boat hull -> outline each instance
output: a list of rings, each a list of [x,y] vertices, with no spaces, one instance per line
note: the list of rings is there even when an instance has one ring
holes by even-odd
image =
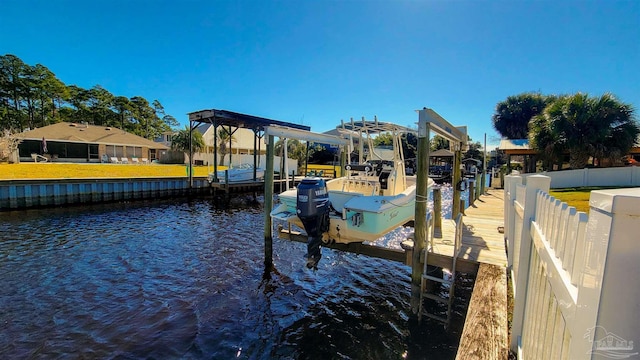
[[[226,183],[226,177],[225,173],[228,172],[228,183],[249,182],[254,181],[254,168],[249,169],[230,169],[226,171],[218,171],[217,174],[218,181],[221,183]],[[264,181],[264,170],[259,168],[255,169],[256,181]],[[209,174],[209,182],[213,182],[213,174]]]
[[[397,196],[367,196],[357,195],[345,202],[341,212],[334,211],[330,214],[329,231],[324,234],[325,241],[340,243],[346,243],[370,241],[375,241],[389,232],[413,220],[415,216],[415,184]],[[272,218],[283,220],[290,224],[303,228],[302,223],[296,214],[296,190],[294,189],[280,194],[280,205],[271,212]],[[331,190],[328,196],[331,200]]]

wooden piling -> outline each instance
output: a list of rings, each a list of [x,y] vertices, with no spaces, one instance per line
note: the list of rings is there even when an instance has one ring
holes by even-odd
[[[230,197],[231,199],[230,193],[230,189],[229,178],[228,169],[226,169],[225,172],[225,177],[224,175],[225,183],[224,187],[225,195],[225,200],[227,204],[230,202]]]
[[[193,187],[193,148],[192,139],[194,126],[193,125],[193,121],[190,120],[189,127],[189,161],[188,168],[189,188],[192,189]]]
[[[342,177],[346,175],[345,172],[345,166],[347,163],[347,152],[344,146],[341,146],[342,152],[341,150],[340,163],[340,171],[338,175],[336,176]]]
[[[481,189],[480,194],[483,195],[486,193],[486,184],[487,164],[487,156],[486,133],[484,134],[483,159],[483,163],[481,177]]]
[[[460,170],[461,162],[461,143],[457,143],[455,146],[452,181],[453,189],[452,212],[452,217],[454,220],[461,211],[460,204],[461,191],[459,187],[459,184],[462,179],[461,168]]]
[[[264,229],[264,249],[265,257],[264,262],[266,270],[273,267],[273,249],[272,244],[273,240],[272,235],[272,220],[270,215],[270,211],[273,207],[274,172],[274,136],[269,134],[266,138],[267,142],[266,151],[266,157],[264,199],[265,214]]]
[[[433,198],[434,220],[434,227],[438,229],[442,227],[442,195],[441,188],[439,187],[434,187],[433,190]]]
[[[419,123],[417,164],[416,187],[415,217],[414,224],[414,240],[412,264],[411,306],[413,314],[418,314],[420,306],[420,298],[423,267],[420,257],[426,244],[427,232],[427,215],[429,160],[429,128],[427,123],[421,119]]]
[[[469,181],[468,197],[469,199],[469,206],[473,205],[475,201],[475,195],[476,197],[475,188],[475,181]],[[465,208],[461,208],[461,211],[464,212],[463,209]]]

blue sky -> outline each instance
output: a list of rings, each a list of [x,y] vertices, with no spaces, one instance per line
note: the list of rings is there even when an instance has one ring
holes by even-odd
[[[530,91],[552,94],[584,92],[594,95],[610,92],[640,109],[640,1],[363,1],[359,0],[339,1],[200,1],[126,0],[55,1],[5,0],[0,1],[0,54],[14,54],[30,65],[44,64],[64,82],[88,88],[99,84],[114,94],[160,100],[167,112],[186,125],[187,113],[203,109],[222,109],[312,126],[312,131],[323,132],[336,127],[342,119],[378,116],[380,120],[414,126],[418,118],[414,110],[428,106],[455,125],[467,125],[473,141],[482,141],[486,132],[490,149],[499,139],[490,122],[496,104],[508,96]]]

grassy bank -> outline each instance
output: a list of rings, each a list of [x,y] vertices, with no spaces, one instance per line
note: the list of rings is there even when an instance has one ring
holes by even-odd
[[[144,165],[118,164],[83,164],[61,163],[22,163],[20,164],[0,164],[0,180],[41,179],[104,178],[154,177],[166,177],[187,176],[186,165],[175,165],[153,164]],[[194,176],[208,176],[208,170],[206,166],[194,166]],[[210,166],[209,170],[213,171]]]
[[[580,211],[588,213],[589,211],[589,200],[590,194],[592,190],[597,190],[594,188],[572,188],[570,189],[559,189],[551,190],[549,194],[571,206],[575,207],[577,211]]]
[[[555,189],[550,191],[549,194],[562,201],[567,203],[568,205],[573,206],[579,211],[589,213],[589,199],[592,191],[597,190],[616,189],[621,187],[582,187],[580,188],[573,188]]]

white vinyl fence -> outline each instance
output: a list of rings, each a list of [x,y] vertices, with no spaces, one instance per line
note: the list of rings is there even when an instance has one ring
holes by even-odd
[[[640,188],[634,188],[592,191],[590,201],[590,217],[547,194],[552,179],[541,174],[525,177],[517,176],[505,176],[505,233],[508,243],[508,260],[511,271],[515,300],[510,348],[518,353],[520,359],[579,359],[624,358],[637,355],[640,338],[640,245]]]
[[[625,167],[597,168],[588,168],[576,170],[565,170],[539,173],[550,177],[551,181],[550,187],[553,189],[577,187],[589,187],[608,186],[623,187],[640,186],[640,166],[629,166]],[[523,174],[523,176],[532,176],[527,174]]]

